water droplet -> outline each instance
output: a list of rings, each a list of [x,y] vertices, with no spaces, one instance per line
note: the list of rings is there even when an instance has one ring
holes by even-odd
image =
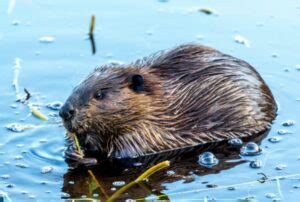
[[[285,135],[293,133],[287,130],[279,130],[276,132],[280,135]]]
[[[133,166],[137,167],[142,165],[142,163],[140,162],[135,162],[134,161]]]
[[[279,164],[274,168],[277,170],[282,170],[286,168],[288,166],[284,164]]]
[[[69,198],[70,196],[70,194],[66,193],[62,192],[64,193],[61,193],[61,197],[64,198]]]
[[[282,126],[283,126],[287,127],[292,126],[296,123],[292,120],[288,120],[284,122],[283,121]]]
[[[125,185],[125,181],[115,181],[111,184],[114,184],[112,185],[116,187],[120,187],[124,185]]]
[[[176,172],[172,170],[168,170],[167,173],[169,175],[174,175],[175,173]]]
[[[278,136],[273,136],[275,137],[271,137],[267,140],[272,143],[277,143],[281,141],[282,139],[282,138]]]
[[[235,146],[239,146],[243,144],[243,141],[241,139],[237,138],[232,138],[234,139],[231,139],[227,142],[230,144]]]
[[[252,142],[248,142],[245,146],[242,147],[240,151],[241,155],[246,156],[253,156],[258,155],[260,154],[262,150],[256,143]]]
[[[114,187],[113,186],[110,190],[114,192],[114,191],[118,190]]]
[[[69,181],[68,184],[73,185],[76,183],[73,181]]]
[[[39,38],[39,42],[44,43],[50,43],[54,42],[55,38],[56,37],[50,36],[43,36]]]
[[[42,168],[41,171],[42,174],[51,173],[49,172],[53,171],[54,168],[51,166],[46,166]]]
[[[261,168],[263,165],[261,161],[259,160],[254,160],[256,161],[251,161],[249,165],[251,168]]]
[[[28,168],[28,165],[21,163],[17,163],[19,164],[14,165],[20,168]]]
[[[58,101],[57,101],[47,104],[47,106],[49,109],[57,111],[60,110],[61,106],[62,108],[63,103]]]
[[[205,167],[210,168],[218,164],[219,160],[217,159],[213,153],[209,152],[206,152],[202,153],[199,157],[199,161],[198,159],[199,164]]]

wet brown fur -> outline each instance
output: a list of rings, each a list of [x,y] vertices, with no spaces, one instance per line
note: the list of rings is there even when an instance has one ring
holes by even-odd
[[[244,137],[253,135],[268,129],[276,114],[277,107],[271,92],[258,73],[247,63],[241,60],[225,54],[211,48],[199,45],[183,45],[169,51],[161,52],[128,65],[104,66],[99,68],[77,87],[67,101],[73,104],[76,110],[76,115],[70,123],[64,123],[68,129],[74,131],[85,140],[83,144],[89,145],[108,157],[116,158],[133,157],[167,150],[238,137]],[[144,90],[140,92],[132,91],[130,77],[135,74],[143,75],[145,82]],[[101,101],[93,98],[94,93],[101,89],[105,92],[105,97]]]

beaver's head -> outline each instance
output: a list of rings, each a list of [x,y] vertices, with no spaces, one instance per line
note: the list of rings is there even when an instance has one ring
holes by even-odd
[[[154,82],[143,69],[128,67],[111,68],[103,67],[97,69],[85,80],[76,87],[61,109],[59,113],[63,120],[64,125],[68,131],[76,133],[81,140],[84,139],[87,144],[95,146],[102,150],[108,150],[102,147],[107,146],[115,138],[129,132],[135,128],[149,115],[149,111],[152,109],[151,105],[152,101],[155,96],[155,86],[157,86],[157,82]]]

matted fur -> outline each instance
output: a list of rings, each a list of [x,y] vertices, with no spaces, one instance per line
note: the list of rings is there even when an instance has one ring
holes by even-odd
[[[244,137],[253,135],[268,129],[276,114],[277,107],[271,92],[258,73],[246,62],[220,52],[211,48],[199,45],[183,45],[169,51],[164,51],[128,65],[110,66],[105,66],[98,68],[84,81],[75,89],[67,101],[75,107],[76,111],[75,117],[69,122],[65,122],[66,128],[77,133],[80,138],[82,145],[97,150],[103,155],[114,158],[133,157],[161,151],[223,140],[238,137]],[[143,76],[145,81],[144,91],[134,92],[130,87],[130,75],[139,74]],[[106,92],[103,100],[96,100],[93,95],[102,88]]]

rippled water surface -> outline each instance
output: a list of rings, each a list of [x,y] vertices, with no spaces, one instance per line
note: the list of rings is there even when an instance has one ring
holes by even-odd
[[[285,201],[297,201],[300,197],[300,134],[300,57],[300,1],[240,1],[236,0],[222,1],[156,1],[152,0],[142,1],[135,0],[117,1],[62,1],[10,0],[0,2],[0,110],[0,193],[13,201],[28,200],[56,200],[64,198],[97,198],[104,199],[110,196],[124,184],[133,180],[150,166],[164,159],[171,159],[171,166],[167,169],[151,176],[149,180],[133,187],[120,197],[124,199],[170,199],[227,200],[251,199],[260,201],[278,199]],[[112,166],[105,165],[94,168],[89,171],[85,169],[69,169],[63,157],[65,131],[57,115],[57,111],[46,108],[47,104],[58,101],[63,102],[71,92],[72,88],[97,66],[112,61],[129,62],[156,51],[189,42],[196,42],[211,46],[247,61],[255,67],[269,85],[279,105],[278,115],[267,137],[261,136],[249,141],[261,143],[262,153],[256,156],[239,156],[239,145],[226,144],[209,145],[192,152],[174,155],[141,159],[131,162],[117,162]],[[24,87],[31,93],[30,102],[50,119],[43,121],[32,116],[27,105],[16,101],[17,97],[25,95]],[[205,151],[213,152],[218,160],[218,165],[205,167],[199,162],[198,155]],[[92,14],[96,16],[95,36],[96,54],[92,54],[91,44],[88,38],[89,22]],[[20,124],[25,127],[23,132],[14,132],[7,129],[10,124]],[[199,12],[202,8],[212,9],[212,15]],[[19,88],[19,94],[12,85],[14,80]],[[291,120],[292,126],[284,126],[284,122]],[[255,166],[250,167],[250,161],[256,161]]]

